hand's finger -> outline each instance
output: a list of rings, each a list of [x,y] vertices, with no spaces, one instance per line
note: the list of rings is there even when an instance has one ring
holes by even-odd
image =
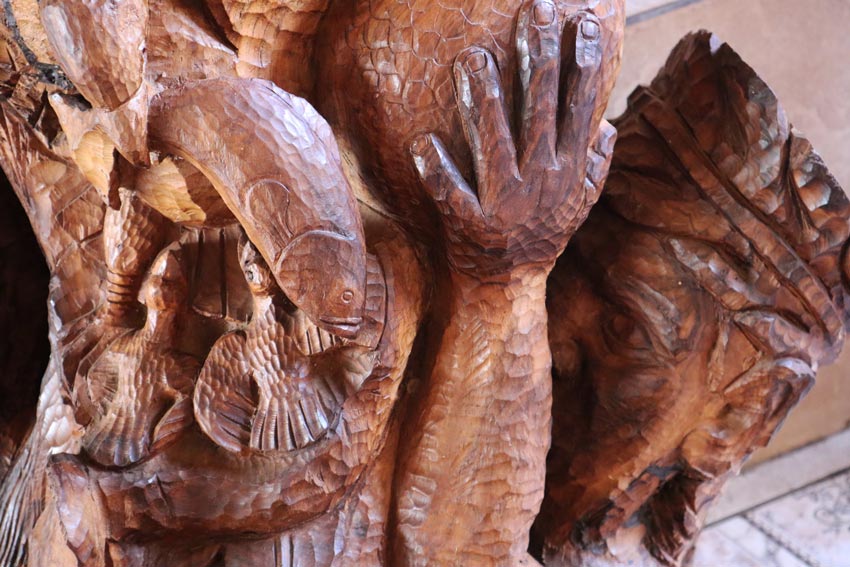
[[[583,161],[592,134],[594,106],[601,79],[602,54],[601,39],[601,26],[597,17],[590,12],[580,12],[577,17],[568,23],[564,34],[566,46],[569,38],[574,38],[573,49],[565,49],[562,67],[565,83],[565,97],[558,143],[558,152],[560,156],[578,164]]]
[[[552,164],[556,156],[558,95],[560,68],[560,41],[561,29],[557,9],[551,0],[527,0],[519,12],[517,32],[517,49],[520,81],[522,89],[522,117],[520,147],[521,153],[520,172],[530,162],[546,164]]]
[[[587,160],[586,173],[584,181],[584,192],[583,201],[576,214],[575,221],[575,227],[581,226],[585,221],[594,205],[598,202],[610,169],[614,146],[617,136],[617,130],[608,122],[603,120],[599,128],[597,137],[592,147],[587,150]]]
[[[415,139],[411,145],[410,150],[413,157],[415,166],[425,189],[434,201],[450,230],[456,230],[464,226],[470,227],[483,222],[483,215],[478,199],[469,187],[438,137],[432,134],[426,134]]]
[[[479,47],[471,47],[461,52],[456,59],[454,68],[457,102],[472,155],[476,174],[478,197],[483,210],[491,211],[500,198],[499,191],[503,186],[510,184],[508,180],[518,177],[515,147],[508,120],[497,67],[492,55]]]
[[[617,129],[604,119],[600,125],[595,143],[587,152],[588,164],[586,170],[586,187],[588,192],[586,199],[588,205],[592,206],[598,199],[608,175],[613,154],[613,150],[617,137]]]

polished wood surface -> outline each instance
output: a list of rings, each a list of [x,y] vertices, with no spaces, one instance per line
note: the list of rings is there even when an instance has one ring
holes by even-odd
[[[0,64],[0,162],[8,180],[0,242],[2,328],[0,429],[0,566],[112,567],[538,565],[686,565],[710,502],[753,449],[764,444],[842,345],[848,323],[850,203],[804,136],[793,129],[771,91],[730,48],[706,32],[685,37],[653,84],[635,91],[627,112],[612,125],[601,118],[618,72],[624,25],[624,1],[168,0],[17,0],[6,4],[6,54]]]

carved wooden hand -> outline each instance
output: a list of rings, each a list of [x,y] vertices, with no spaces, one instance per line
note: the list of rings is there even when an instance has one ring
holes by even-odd
[[[586,179],[589,158],[605,163],[610,160],[615,133],[607,122],[598,133],[593,110],[601,87],[602,54],[600,21],[590,12],[579,12],[564,25],[552,1],[526,2],[518,16],[516,49],[521,89],[521,108],[516,118],[520,135],[515,141],[495,58],[486,50],[471,46],[458,55],[453,67],[458,108],[473,158],[476,184],[469,186],[438,136],[433,134],[418,137],[410,148],[424,185],[442,213],[448,245],[448,259],[453,269],[479,280],[505,274],[518,267],[550,268],[599,196],[600,182],[606,175],[604,164],[594,174],[595,180]],[[562,35],[567,43],[562,55]]]
[[[477,195],[466,183],[437,135],[427,135],[414,140],[411,151],[424,185],[443,215],[452,285],[448,321],[434,369],[410,425],[410,443],[404,448],[396,488],[399,497],[396,557],[398,565],[462,564],[471,565],[506,565],[526,561],[529,528],[541,502],[545,457],[549,445],[550,357],[546,335],[545,282],[547,273],[598,195],[597,186],[586,177],[593,139],[601,147],[597,183],[605,176],[614,137],[609,126],[596,139],[592,108],[600,85],[600,25],[592,13],[580,12],[564,26],[552,2],[526,2],[518,17],[517,42],[522,104],[519,148],[514,141],[494,59],[487,51],[473,46],[459,55],[453,68],[459,110],[475,165]],[[570,45],[561,66],[561,37]],[[564,100],[558,100],[558,84],[568,84]]]

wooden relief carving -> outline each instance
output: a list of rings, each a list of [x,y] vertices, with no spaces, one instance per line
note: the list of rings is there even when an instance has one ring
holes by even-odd
[[[637,564],[678,565],[686,561],[710,502],[751,451],[764,444],[811,385],[818,367],[833,360],[843,343],[848,315],[848,200],[807,140],[792,128],[773,94],[730,48],[705,32],[683,39],[653,84],[632,94],[627,112],[617,123],[619,140],[603,197],[559,264],[549,283],[549,312],[562,314],[561,322],[549,324],[554,366],[553,444],[547,467],[547,495],[534,529],[540,546],[554,564],[616,564],[631,559]],[[626,542],[641,540],[640,555]]]
[[[842,346],[850,318],[850,203],[804,136],[792,128],[772,92],[734,52],[705,31],[684,38],[654,82],[632,94],[627,112],[611,125],[602,118],[619,66],[624,24],[624,1],[181,0],[13,0],[4,6],[5,54],[0,61],[0,164],[4,170],[0,230],[0,566],[7,567],[423,566],[427,565],[676,566],[688,564],[711,500],[755,448],[764,444]]]

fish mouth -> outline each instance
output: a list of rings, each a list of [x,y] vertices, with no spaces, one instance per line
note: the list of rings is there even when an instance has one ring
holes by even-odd
[[[340,342],[365,347],[371,350],[377,348],[383,333],[386,317],[387,300],[386,285],[382,269],[376,257],[369,255],[367,259],[367,275],[365,301],[361,312],[363,316],[341,317],[325,316],[315,319],[316,326],[336,337]]]
[[[351,317],[347,318],[333,317],[320,317],[319,321],[325,329],[343,338],[350,339],[354,339],[357,335],[361,327],[363,321],[363,317]]]

